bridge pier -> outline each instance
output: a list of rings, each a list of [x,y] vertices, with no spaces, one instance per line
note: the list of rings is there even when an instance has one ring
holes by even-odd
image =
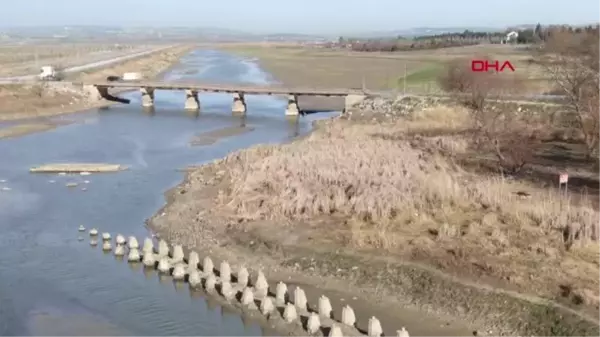
[[[92,101],[98,101],[102,99],[104,97],[103,92],[107,93],[107,88],[105,87],[99,87],[92,85],[83,85],[83,90]]]
[[[232,113],[238,115],[243,115],[246,113],[246,109],[247,109],[243,92],[238,92],[240,93],[235,93],[233,94],[233,98]]]
[[[200,103],[198,97],[198,92],[193,90],[185,90],[186,96],[185,105],[184,109],[190,111],[196,111],[200,110]]]
[[[142,87],[140,89],[142,96],[142,107],[153,107],[154,105],[154,90],[156,89],[149,87]]]
[[[346,113],[348,111],[357,104],[365,100],[367,96],[363,95],[355,94],[350,94],[345,96],[344,105],[344,111],[342,112]]]
[[[299,109],[298,105],[297,96],[292,94],[291,93],[288,97],[288,104],[285,113],[286,116],[298,116],[299,114]]]

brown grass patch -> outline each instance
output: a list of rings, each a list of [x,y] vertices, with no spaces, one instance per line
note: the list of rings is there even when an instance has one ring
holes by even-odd
[[[10,45],[0,46],[0,64],[4,65],[0,71],[0,75],[5,76],[27,75],[34,74],[39,72],[39,67],[43,65],[52,65],[56,66],[67,67],[89,63],[122,55],[146,48],[151,47],[143,45],[96,43],[57,43],[50,45],[39,44],[31,45]]]
[[[598,211],[581,200],[576,204],[568,197],[560,197],[554,189],[542,189],[535,185],[498,176],[473,173],[462,168],[438,150],[442,147],[453,153],[465,152],[467,147],[460,136],[452,136],[451,131],[459,134],[466,128],[459,121],[464,111],[432,108],[397,124],[370,125],[339,121],[328,125],[300,142],[276,147],[260,146],[231,155],[223,162],[229,170],[232,186],[220,195],[221,207],[240,218],[249,220],[272,219],[271,223],[292,223],[303,227],[313,219],[328,217],[335,219],[320,227],[311,227],[319,241],[367,252],[373,249],[384,249],[389,256],[427,263],[455,275],[549,298],[568,297],[572,303],[598,305]],[[406,131],[425,130],[428,125],[444,133],[427,137],[426,147]],[[575,290],[567,294],[559,289],[565,286]]]
[[[540,74],[538,67],[527,62],[530,57],[527,53],[510,46],[486,45],[461,47],[424,51],[382,52],[357,52],[300,46],[287,44],[254,44],[218,44],[217,48],[244,56],[258,58],[262,67],[282,82],[292,86],[347,87],[361,88],[364,80],[366,88],[373,90],[404,90],[405,83],[407,92],[416,94],[439,93],[441,90],[437,84],[437,78],[446,62],[458,58],[473,58],[482,53],[487,53],[501,60],[510,60],[518,70],[514,73],[522,77],[531,79],[520,94],[546,92],[548,88],[547,82]],[[406,83],[403,79],[406,74]]]

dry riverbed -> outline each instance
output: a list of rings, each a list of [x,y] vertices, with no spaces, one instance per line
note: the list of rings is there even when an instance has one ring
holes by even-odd
[[[164,238],[230,262],[264,270],[269,280],[299,284],[313,292],[312,304],[319,292],[355,307],[360,327],[365,328],[367,318],[375,314],[382,322],[387,336],[404,326],[414,335],[462,335],[476,332],[480,335],[516,334],[525,335],[598,335],[598,210],[582,202],[561,211],[562,200],[556,196],[554,187],[545,188],[525,181],[508,181],[497,176],[470,171],[457,165],[459,156],[474,157],[466,151],[464,133],[448,133],[448,129],[461,130],[466,115],[460,108],[444,106],[425,107],[421,106],[388,117],[377,111],[353,113],[351,121],[346,117],[322,123],[312,135],[293,143],[277,146],[259,146],[232,154],[223,159],[188,172],[185,182],[167,194],[168,205],[149,221],[149,226]],[[582,230],[573,243],[562,236],[564,225],[574,230],[574,222]],[[528,200],[519,196],[527,190]],[[333,310],[340,315],[339,304]]]
[[[211,145],[224,138],[231,137],[253,131],[255,129],[251,127],[241,126],[235,126],[231,127],[228,127],[215,130],[205,133],[200,134],[194,137],[190,142],[192,146],[204,146]]]

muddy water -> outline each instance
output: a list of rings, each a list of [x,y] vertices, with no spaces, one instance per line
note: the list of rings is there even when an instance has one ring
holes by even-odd
[[[176,287],[170,282],[162,282],[154,275],[145,275],[141,269],[132,270],[129,265],[90,247],[87,240],[78,241],[77,226],[97,227],[104,231],[145,236],[144,221],[164,203],[163,192],[182,180],[182,167],[212,160],[253,144],[285,141],[310,130],[311,117],[304,118],[298,123],[289,123],[283,115],[285,101],[273,97],[247,96],[248,116],[244,120],[230,115],[231,96],[218,94],[201,94],[202,111],[198,117],[182,111],[184,98],[182,93],[157,92],[155,113],[143,113],[139,107],[140,97],[131,93],[132,104],[57,118],[74,123],[50,131],[13,139],[0,140],[0,294],[0,335],[259,335],[264,332],[256,325],[243,322],[239,316],[226,313],[218,306],[190,293],[187,287]],[[167,80],[183,79],[228,82],[266,83],[271,79],[252,63],[216,51],[196,51],[183,59],[181,64],[165,76]],[[112,174],[81,176],[36,175],[28,173],[29,167],[51,162],[88,162],[122,163],[131,167],[128,171]],[[251,128],[249,132],[232,134],[203,146],[191,146],[189,142],[200,134],[241,125]],[[65,187],[68,182],[79,183],[74,189]]]

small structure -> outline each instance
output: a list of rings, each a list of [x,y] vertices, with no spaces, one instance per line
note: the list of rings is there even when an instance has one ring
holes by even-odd
[[[40,70],[40,74],[38,75],[40,80],[52,80],[56,79],[57,72],[53,66],[42,66]]]
[[[502,43],[514,43],[517,41],[519,34],[517,31],[510,31],[510,32],[506,34],[506,35],[502,41]]]
[[[136,81],[142,79],[142,77],[140,73],[136,72],[127,72],[123,74],[121,78],[124,81]]]

